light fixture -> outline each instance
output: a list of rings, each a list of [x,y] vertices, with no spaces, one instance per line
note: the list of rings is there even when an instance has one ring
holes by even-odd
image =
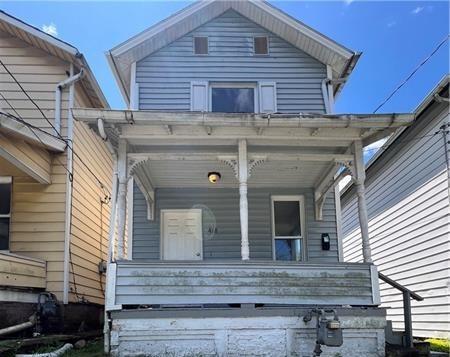
[[[208,178],[209,182],[215,184],[219,182],[221,178],[221,174],[217,172],[209,172],[208,174]]]

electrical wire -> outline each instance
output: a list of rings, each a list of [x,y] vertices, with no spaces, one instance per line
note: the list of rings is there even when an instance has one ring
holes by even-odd
[[[5,64],[0,60],[0,63],[6,71],[11,77],[25,95],[33,104],[39,111],[43,117],[52,128],[60,139],[66,142],[67,146],[72,152],[80,161],[87,169],[90,173],[90,174],[94,176],[102,190],[106,190],[105,186],[101,180],[100,180],[83,160],[76,152],[73,148],[73,144],[69,140],[65,138],[59,133],[40,107],[27,92],[17,79],[11,72]],[[19,114],[18,118],[23,124],[28,125],[28,124]],[[13,106],[7,101],[8,104],[15,113],[18,114]],[[69,179],[72,183],[73,177],[73,173],[70,173]],[[2,95],[3,99],[5,97]]]
[[[391,94],[373,111],[374,114],[382,107],[401,89],[415,74],[418,70],[430,60],[433,56],[447,41],[450,37],[450,34],[447,34],[445,37],[429,55],[415,68],[401,84],[397,86]]]

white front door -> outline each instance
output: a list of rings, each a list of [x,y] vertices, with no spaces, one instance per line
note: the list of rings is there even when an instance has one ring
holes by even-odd
[[[202,260],[202,212],[200,209],[176,210],[161,210],[161,258],[164,260]]]

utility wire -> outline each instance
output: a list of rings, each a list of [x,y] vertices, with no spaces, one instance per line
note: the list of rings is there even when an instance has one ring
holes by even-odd
[[[39,111],[43,117],[52,128],[61,140],[65,141],[68,147],[72,152],[80,161],[87,169],[94,178],[95,178],[103,192],[107,191],[104,184],[76,152],[73,148],[73,143],[66,139],[59,133],[43,111],[39,106],[27,92],[17,79],[4,63],[0,58],[0,63],[6,71],[11,77],[25,95],[33,104]],[[3,95],[2,96],[6,101],[13,111],[17,114],[18,118],[16,119],[20,119],[22,123],[26,123],[17,112],[13,106],[6,99]],[[71,182],[73,178],[73,173],[71,173],[69,178]]]
[[[431,53],[431,54],[426,57],[408,76],[401,84],[397,86],[393,92],[373,111],[374,114],[390,100],[398,91],[399,90],[410,80],[421,67],[426,64],[439,49],[446,43],[450,36],[448,33],[445,37]]]

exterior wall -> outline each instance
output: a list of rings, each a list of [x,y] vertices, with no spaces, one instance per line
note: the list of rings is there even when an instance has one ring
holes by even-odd
[[[366,187],[368,206],[370,239],[374,261],[381,272],[424,297],[424,301],[420,302],[412,301],[413,324],[414,336],[444,336],[448,338],[450,333],[449,266],[450,231],[449,220],[449,189],[448,174],[445,159],[444,140],[441,134],[435,135],[441,125],[449,122],[448,105],[434,105],[418,118],[418,123],[404,132],[386,153],[369,168]],[[345,261],[361,261],[361,239],[357,221],[357,205],[355,195],[352,190],[344,195],[342,201],[343,208],[344,252]],[[391,307],[388,311],[388,318],[392,320],[394,328],[403,329],[402,296],[397,291],[386,284],[381,283],[381,297],[383,305]]]
[[[46,264],[44,261],[27,258],[4,252],[0,252],[0,285],[14,287],[39,288],[45,288],[46,284]]]
[[[47,261],[47,280],[46,289],[56,294],[58,298],[62,300],[63,282],[65,188],[66,171],[59,163],[66,163],[65,154],[60,154],[57,159],[53,155],[51,165],[51,185],[43,185],[38,183],[25,174],[18,172],[13,177],[13,186],[10,239],[10,252]],[[59,60],[7,34],[0,31],[0,46],[2,54],[2,60],[29,94],[43,110],[50,121],[54,122],[54,93],[57,83],[68,77],[65,72],[69,70],[69,64]],[[0,67],[0,85],[2,89],[2,93],[22,118],[34,125],[52,132],[50,126],[5,70]],[[68,98],[66,90],[62,98],[62,127],[65,134]],[[10,165],[0,165],[0,175],[11,173]],[[15,114],[6,102],[0,99],[0,108]]]
[[[230,10],[137,63],[136,80],[139,85],[139,109],[190,111],[190,81],[210,81],[239,82],[275,81],[277,85],[278,112],[324,112],[325,110],[321,88],[321,80],[326,77],[326,66],[237,13]],[[259,56],[253,55],[253,36],[269,36],[269,55]],[[209,55],[193,55],[193,36],[209,36]]]
[[[144,318],[144,311],[139,311],[140,317],[127,319],[126,314],[117,314],[117,318],[113,318],[111,338],[112,356],[137,356],[148,355],[157,356],[168,355],[176,357],[181,356],[262,356],[273,357],[296,356],[312,356],[316,341],[315,318],[306,324],[301,320],[306,312],[306,308],[304,312],[296,311],[290,316],[261,316],[265,313],[259,312],[260,316],[246,316],[244,311],[240,317],[227,317],[177,318],[170,316],[163,318]],[[331,357],[339,356],[354,357],[377,357],[384,356],[385,343],[384,336],[385,316],[373,315],[373,310],[369,310],[364,316],[350,316],[343,312],[339,316],[343,330],[343,345],[339,347],[322,347],[323,352],[320,356]],[[197,317],[202,312],[196,311]]]
[[[241,259],[241,243],[239,209],[239,194],[238,189],[157,189],[155,193],[155,220],[150,222],[147,218],[147,209],[144,197],[136,185],[134,190],[133,221],[133,259],[147,259],[154,260],[160,258],[160,209],[178,209],[201,208],[203,213],[203,260],[220,259]],[[312,189],[254,189],[250,187],[248,191],[250,258],[272,260],[271,202],[270,195],[305,195],[307,260],[311,262],[338,262],[338,257],[336,219],[333,195],[329,195],[323,209],[323,221],[316,221],[314,217],[313,194]],[[329,251],[323,251],[321,247],[321,233],[329,233],[331,240],[331,246]],[[211,227],[217,227],[217,232],[213,234],[209,233]]]
[[[74,121],[74,149],[77,155],[74,155],[73,172],[73,187],[70,257],[70,301],[77,301],[82,297],[88,301],[100,304],[104,304],[105,278],[104,274],[100,274],[98,268],[99,262],[107,260],[109,222],[111,204],[106,196],[111,194],[112,184],[113,161],[110,153],[103,140],[83,123]],[[80,158],[101,181],[106,186],[102,189],[95,178],[81,162]],[[86,105],[86,99],[78,95],[77,105]]]

